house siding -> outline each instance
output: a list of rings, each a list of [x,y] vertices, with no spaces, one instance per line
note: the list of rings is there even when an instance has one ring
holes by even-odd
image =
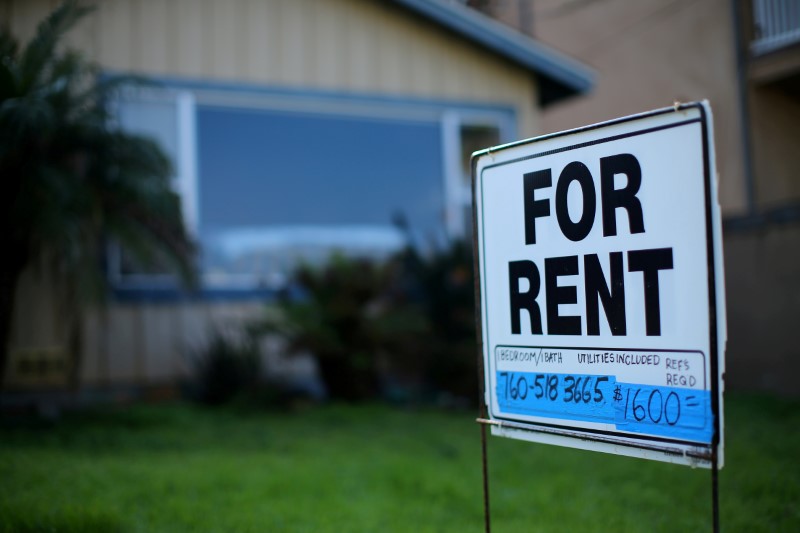
[[[512,105],[517,110],[522,138],[540,133],[535,77],[529,72],[463,38],[440,29],[437,25],[379,0],[108,0],[100,2],[96,14],[83,21],[70,35],[67,43],[80,49],[106,69],[160,76],[175,76],[205,80],[248,83],[276,87],[313,89]],[[1,10],[16,34],[26,40],[33,34],[37,22],[55,5],[47,0],[7,1]]]
[[[715,145],[719,185],[719,199],[723,215],[728,334],[725,388],[777,392],[798,397],[800,393],[793,376],[800,372],[800,350],[797,343],[796,325],[800,298],[800,217],[800,178],[800,136],[797,125],[800,121],[800,46],[796,45],[761,55],[752,53],[755,28],[752,18],[753,1],[708,0],[667,3],[660,0],[586,2],[578,6],[562,0],[551,2],[533,2],[532,32],[544,42],[597,69],[597,89],[589,96],[547,109],[542,116],[543,130],[559,130],[685,101],[707,98],[713,109]],[[783,13],[788,28],[789,14]]]
[[[99,2],[95,13],[83,21],[68,35],[68,45],[80,50],[108,71],[139,73],[150,76],[308,91],[334,91],[342,93],[500,105],[515,109],[519,136],[526,137],[541,133],[535,76],[509,61],[396,6],[375,0],[107,0]],[[153,384],[170,381],[187,372],[190,352],[203,344],[214,329],[260,315],[263,303],[191,300],[187,302],[155,303],[125,303],[114,301],[86,312],[83,322],[83,352],[81,358],[81,383],[85,386],[102,386],[126,383]],[[37,305],[17,306],[10,356],[28,353],[41,343],[37,325],[43,313],[47,315],[48,343],[66,347],[65,317],[51,316],[54,302],[46,302],[37,281],[27,279],[20,285],[18,301],[26,301],[35,293]],[[34,34],[38,22],[59,3],[54,0],[0,1],[0,23],[6,24],[25,42]]]

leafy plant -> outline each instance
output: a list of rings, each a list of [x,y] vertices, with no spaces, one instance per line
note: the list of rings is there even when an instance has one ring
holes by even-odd
[[[0,264],[0,384],[6,364],[10,322],[13,312],[15,290],[23,270],[46,262],[60,282],[66,316],[74,317],[71,347],[73,381],[76,377],[80,338],[80,304],[103,293],[104,279],[100,261],[106,237],[113,237],[143,262],[152,262],[156,258],[169,260],[186,279],[191,279],[193,246],[183,224],[178,197],[170,187],[171,164],[154,141],[112,128],[107,104],[130,78],[98,77],[98,68],[76,52],[60,47],[61,38],[91,10],[67,0],[40,23],[34,37],[23,48],[7,29],[0,30],[0,175],[3,179],[3,191],[0,197],[0,245],[5,259]]]
[[[425,257],[410,247],[400,256],[406,276],[405,290],[409,293],[408,299],[417,303],[427,326],[423,335],[419,336],[408,356],[417,359],[428,392],[437,396],[444,394],[461,403],[474,403],[478,396],[478,355],[476,342],[473,264],[472,250],[468,242],[454,241],[445,248]]]
[[[309,352],[316,357],[322,378],[332,398],[354,401],[375,397],[380,394],[397,400],[420,399],[433,396],[464,404],[473,403],[478,395],[478,381],[471,249],[465,243],[455,242],[447,248],[426,257],[410,248],[386,262],[378,263],[335,256],[326,267],[316,269],[303,267],[296,273],[295,282],[303,294],[301,298],[285,298],[269,315],[263,326],[267,331],[284,335],[292,350]]]
[[[220,331],[215,331],[211,336],[206,346],[196,352],[193,362],[195,396],[200,402],[211,405],[217,405],[227,402],[240,394],[254,391],[258,384],[260,373],[260,362],[258,349],[252,338],[235,338]]]
[[[425,328],[425,324],[414,310],[398,305],[392,290],[398,281],[400,273],[397,262],[377,263],[335,255],[323,268],[302,267],[296,272],[295,282],[302,290],[303,296],[299,298],[284,298],[262,326],[265,330],[283,335],[289,342],[290,350],[310,352],[316,358],[322,379],[331,398],[352,401],[358,401],[375,397],[381,390],[381,364],[395,359],[408,339]]]

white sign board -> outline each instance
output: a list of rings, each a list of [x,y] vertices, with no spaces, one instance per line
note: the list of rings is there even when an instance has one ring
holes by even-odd
[[[708,467],[715,445],[722,466],[722,377],[724,369],[725,313],[721,236],[710,106],[705,102],[677,106],[476,152],[473,156],[474,207],[486,403],[493,434],[533,441]]]

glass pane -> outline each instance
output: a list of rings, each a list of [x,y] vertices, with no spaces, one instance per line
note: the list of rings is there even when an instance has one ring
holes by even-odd
[[[333,251],[379,258],[404,246],[406,236],[392,223],[397,217],[408,221],[409,230],[422,241],[442,230],[443,192],[441,173],[441,138],[439,122],[417,122],[344,116],[202,106],[198,107],[200,210],[200,236],[203,247],[204,274],[209,282],[223,284],[234,282],[274,285],[283,282],[300,260],[314,264],[328,259]]]
[[[465,184],[469,185],[471,181],[471,156],[473,152],[500,144],[500,131],[498,127],[494,125],[463,124],[460,129],[462,176]]]
[[[173,100],[165,100],[161,101],[127,101],[120,104],[118,118],[120,127],[126,131],[150,137],[156,141],[173,163],[173,169],[177,160],[178,132],[177,106]]]
[[[178,127],[177,106],[174,98],[166,94],[161,98],[151,98],[144,100],[129,99],[118,102],[117,117],[120,127],[126,131],[151,138],[157,143],[171,162],[174,173],[177,169],[178,135]],[[128,279],[132,276],[146,276],[150,279],[155,276],[171,276],[176,272],[171,264],[157,252],[146,265],[134,254],[123,246],[113,254],[118,253],[117,273],[124,279]]]

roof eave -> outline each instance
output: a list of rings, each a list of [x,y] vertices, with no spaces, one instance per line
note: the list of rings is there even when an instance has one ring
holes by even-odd
[[[456,3],[448,3],[438,0],[390,0],[394,3],[409,9],[458,34],[496,53],[529,70],[541,80],[540,103],[546,105],[568,97],[588,92],[594,85],[595,76],[593,71],[581,63],[470,8]]]

